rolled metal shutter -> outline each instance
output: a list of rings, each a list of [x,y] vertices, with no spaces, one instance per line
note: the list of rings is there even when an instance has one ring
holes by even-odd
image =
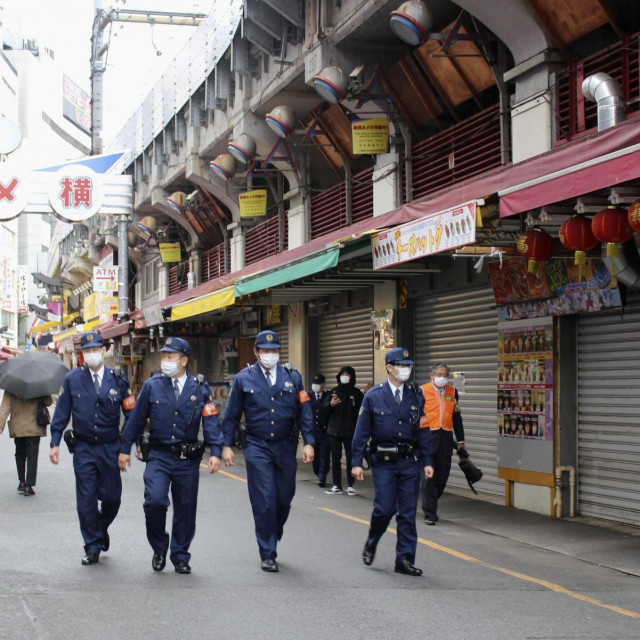
[[[352,366],[356,373],[357,387],[362,390],[368,384],[373,384],[373,336],[371,326],[371,308],[363,309],[351,309],[325,315],[319,321],[318,347],[319,351],[319,370],[326,378],[326,387],[330,388],[336,384],[336,375],[342,366]]]
[[[623,311],[584,314],[578,317],[578,440],[577,499],[579,512],[583,515],[640,525],[640,369],[640,296],[636,294],[628,297]]]
[[[504,482],[497,475],[497,318],[495,302],[491,288],[440,294],[418,300],[416,306],[416,380],[420,385],[429,380],[430,368],[433,363],[440,361],[447,363],[451,370],[466,372],[466,392],[459,400],[465,431],[465,437],[473,461],[483,472],[483,479],[475,485],[478,492],[495,495],[504,495]],[[457,466],[455,454],[448,486],[468,488],[467,482]]]
[[[279,338],[281,346],[280,349],[280,362],[285,363],[289,361],[289,330],[288,323],[282,323],[284,324],[278,325],[274,328]],[[291,363],[295,369],[300,367],[300,363]]]

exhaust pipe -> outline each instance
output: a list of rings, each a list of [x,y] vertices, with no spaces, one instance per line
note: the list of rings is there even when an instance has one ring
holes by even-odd
[[[622,283],[629,288],[637,288],[640,284],[640,257],[634,240],[629,240],[619,245],[619,255],[615,258],[610,258],[606,257],[606,250],[604,244],[602,250],[602,258],[610,273],[614,273],[618,281]]]
[[[609,75],[603,72],[598,72],[584,79],[582,86],[582,93],[586,99],[597,103],[597,112],[598,132],[613,127],[624,121],[625,117],[624,110],[625,105],[621,88],[618,82]]]

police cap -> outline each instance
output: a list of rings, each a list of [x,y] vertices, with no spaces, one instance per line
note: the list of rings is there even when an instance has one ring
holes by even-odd
[[[191,350],[189,344],[185,339],[177,337],[170,337],[166,339],[163,347],[159,350],[162,352],[173,352],[182,353],[188,357],[192,356],[191,355]]]
[[[391,349],[386,353],[385,360],[385,364],[399,365],[413,365],[414,361],[410,359],[408,350],[399,347]]]
[[[102,336],[95,332],[90,332],[82,335],[81,340],[81,349],[86,349],[98,347],[100,348],[104,346],[104,342]]]
[[[255,348],[270,349],[278,349],[281,347],[280,342],[278,336],[274,331],[269,330],[265,330],[258,333],[255,340]]]
[[[325,383],[325,376],[321,374],[318,374],[313,377],[312,383],[317,384],[321,384]]]

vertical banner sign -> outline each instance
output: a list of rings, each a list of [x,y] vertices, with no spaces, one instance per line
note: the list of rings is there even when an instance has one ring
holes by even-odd
[[[387,153],[388,149],[389,135],[389,120],[386,118],[375,118],[377,119],[357,120],[352,120],[352,151],[354,155],[363,154],[374,154]]]
[[[29,310],[28,307],[28,282],[29,268],[25,265],[19,265],[18,300],[18,310],[19,314],[27,314]]]
[[[266,216],[267,208],[267,189],[255,189],[250,191],[239,194],[239,206],[241,218],[256,217]]]

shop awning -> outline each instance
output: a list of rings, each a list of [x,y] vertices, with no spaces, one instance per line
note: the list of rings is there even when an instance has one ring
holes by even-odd
[[[129,320],[125,322],[121,323],[101,329],[99,329],[100,335],[105,339],[109,339],[127,334],[131,328],[132,324]]]
[[[52,340],[55,342],[59,342],[63,340],[74,336],[80,334],[84,333],[91,330],[100,324],[102,322],[98,319],[82,324],[77,325],[67,330],[54,335]]]
[[[238,279],[235,285],[236,296],[242,296],[267,289],[309,276],[333,267],[337,265],[340,252],[340,246],[336,245],[310,256],[280,265],[269,270]]]
[[[57,329],[60,325],[60,320],[52,320],[40,324],[33,327],[30,332],[29,336],[39,333],[45,333],[53,329]],[[67,326],[76,318],[80,315],[79,312],[73,312],[75,313],[68,314],[63,317],[63,327]]]
[[[541,176],[499,191],[500,201],[500,216],[503,217],[526,211],[579,196],[596,190],[614,186],[620,183],[640,177],[640,144],[636,144]]]
[[[200,297],[186,302],[177,304],[171,308],[171,321],[183,320],[184,319],[220,309],[233,305],[235,298],[235,288],[232,286],[226,288]]]

